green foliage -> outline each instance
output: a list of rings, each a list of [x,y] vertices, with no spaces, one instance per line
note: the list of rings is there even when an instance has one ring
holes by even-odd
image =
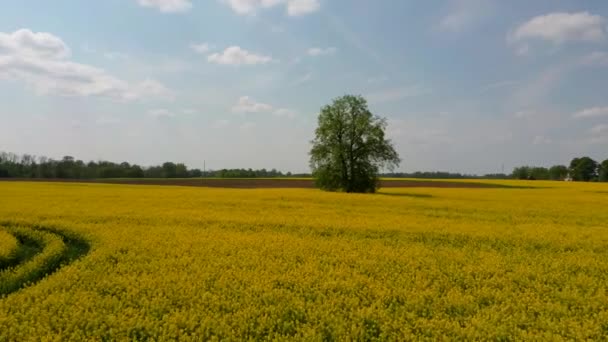
[[[586,181],[586,182],[594,180],[597,178],[598,163],[594,160],[589,157],[583,157],[581,158],[574,158],[571,162],[569,170],[571,176],[574,181]]]
[[[282,177],[286,175],[279,171],[275,169],[269,170],[263,169],[259,170],[255,170],[251,169],[224,169],[214,172],[213,175],[220,178],[261,178]]]
[[[524,166],[515,168],[512,174],[512,178],[523,180],[550,180],[550,170],[546,168],[542,167],[535,167]]]
[[[606,159],[600,164],[599,171],[599,181],[604,182],[608,182],[608,159]]]
[[[512,178],[521,180],[525,180],[529,179],[531,172],[531,168],[527,166],[520,166],[522,167],[517,167],[513,170],[512,174]]]
[[[600,165],[589,157],[573,158],[569,168],[563,165],[555,165],[548,169],[543,167],[534,167],[526,166],[516,167],[513,171],[511,177],[515,179],[526,180],[564,180],[570,176],[575,181],[593,181],[605,179],[604,181],[608,181],[608,161],[605,161]]]
[[[541,167],[533,167],[530,171],[530,179],[533,180],[549,180],[550,178],[549,170],[547,168]]]
[[[25,243],[22,248],[31,247],[41,252],[27,259],[18,267],[9,267],[0,270],[0,296],[15,291],[27,283],[43,277],[48,272],[60,264],[62,254],[65,252],[65,244],[60,238],[52,234],[21,227],[2,227],[17,236]]]
[[[315,132],[315,138],[312,142],[313,146],[310,152],[310,163],[317,186],[324,190],[367,193],[376,191],[379,185],[378,178],[379,169],[384,167],[392,169],[400,164],[400,159],[391,142],[385,138],[386,121],[370,112],[365,99],[360,96],[347,95],[334,100],[332,104],[323,108],[318,118],[318,126]]]
[[[20,156],[13,153],[0,152],[0,178],[42,178],[81,179],[110,178],[193,178],[204,177],[231,178],[255,178],[259,177],[268,178],[273,177],[310,176],[306,174],[300,174],[294,175],[289,172],[284,173],[275,169],[270,170],[262,169],[258,170],[246,169],[225,169],[214,171],[208,170],[204,172],[199,169],[190,169],[183,163],[166,162],[161,165],[144,168],[138,165],[126,162],[118,163],[106,161],[91,161],[87,163],[70,156],[66,156],[60,160],[55,160],[44,157],[36,157],[29,155]]]
[[[564,180],[567,178],[568,174],[568,169],[566,166],[562,165],[554,165],[556,166],[552,166],[549,170],[549,178],[552,180]]]

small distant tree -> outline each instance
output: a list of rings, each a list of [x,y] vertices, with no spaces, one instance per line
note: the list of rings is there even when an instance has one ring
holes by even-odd
[[[600,164],[599,171],[599,181],[604,182],[608,182],[608,159],[606,159]]]
[[[515,167],[512,173],[512,178],[522,180],[526,180],[530,178],[531,174],[531,168],[527,166],[523,166],[519,167]]]
[[[332,104],[322,108],[318,118],[318,124],[310,153],[310,163],[317,186],[324,190],[366,193],[374,193],[379,186],[378,172],[383,166],[391,170],[400,164],[400,159],[391,142],[385,137],[386,120],[374,115],[369,111],[366,100],[360,96],[347,95],[334,100]]]
[[[554,165],[556,166],[552,166],[549,170],[549,176],[551,180],[565,180],[568,175],[568,169],[566,166],[562,165]]]
[[[166,162],[162,164],[162,173],[164,178],[176,178],[177,176],[177,166],[175,163],[171,162]]]
[[[550,178],[549,175],[549,171],[547,168],[543,167],[532,167],[530,171],[530,179],[541,180],[547,180]]]
[[[598,163],[594,160],[589,157],[583,157],[581,158],[574,158],[571,162],[569,170],[571,176],[574,181],[584,181],[586,182],[594,180],[597,178]]]

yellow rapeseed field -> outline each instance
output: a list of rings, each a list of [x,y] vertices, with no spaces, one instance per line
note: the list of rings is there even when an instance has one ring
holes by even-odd
[[[16,238],[7,231],[0,230],[0,268],[3,263],[8,261],[15,253],[18,246]]]
[[[18,249],[21,257],[0,272],[0,341],[54,340],[59,341],[105,340],[395,340],[608,340],[608,184],[510,181],[500,183],[520,187],[493,189],[445,189],[435,188],[385,189],[375,195],[358,195],[299,189],[271,189],[249,190],[123,185],[40,183],[0,183],[0,251]]]

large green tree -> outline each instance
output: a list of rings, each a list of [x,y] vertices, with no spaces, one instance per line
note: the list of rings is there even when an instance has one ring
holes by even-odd
[[[347,95],[334,100],[333,103],[322,108],[318,118],[318,124],[310,153],[310,163],[317,186],[324,190],[367,193],[375,192],[379,186],[378,172],[382,167],[390,170],[399,165],[400,159],[391,142],[385,137],[386,120],[372,114],[368,108],[366,100],[360,96]]]
[[[531,168],[527,166],[523,166],[519,167],[515,167],[512,173],[512,178],[522,180],[526,180],[530,178],[531,172]]]
[[[606,159],[600,164],[599,177],[599,181],[604,182],[608,182],[608,159]]]
[[[530,171],[530,179],[535,180],[547,180],[550,178],[548,169],[544,167],[533,167]]]
[[[574,181],[585,181],[587,182],[596,179],[597,175],[598,163],[594,160],[589,157],[583,157],[581,158],[575,158],[571,161],[569,170],[571,176]]]
[[[561,181],[567,178],[568,174],[568,169],[566,166],[562,165],[553,165],[549,170],[550,179],[553,180],[557,180]]]

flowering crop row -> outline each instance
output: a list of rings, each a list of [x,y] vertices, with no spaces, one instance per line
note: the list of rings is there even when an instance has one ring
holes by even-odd
[[[0,269],[1,269],[8,265],[15,256],[18,247],[18,243],[17,239],[6,231],[0,230]]]
[[[66,249],[66,247],[62,239],[54,234],[24,227],[9,227],[4,228],[34,249],[40,249],[39,253],[33,255],[22,263],[12,267],[5,268],[0,271],[0,295],[9,293],[16,290],[32,281],[39,279],[58,266]]]

